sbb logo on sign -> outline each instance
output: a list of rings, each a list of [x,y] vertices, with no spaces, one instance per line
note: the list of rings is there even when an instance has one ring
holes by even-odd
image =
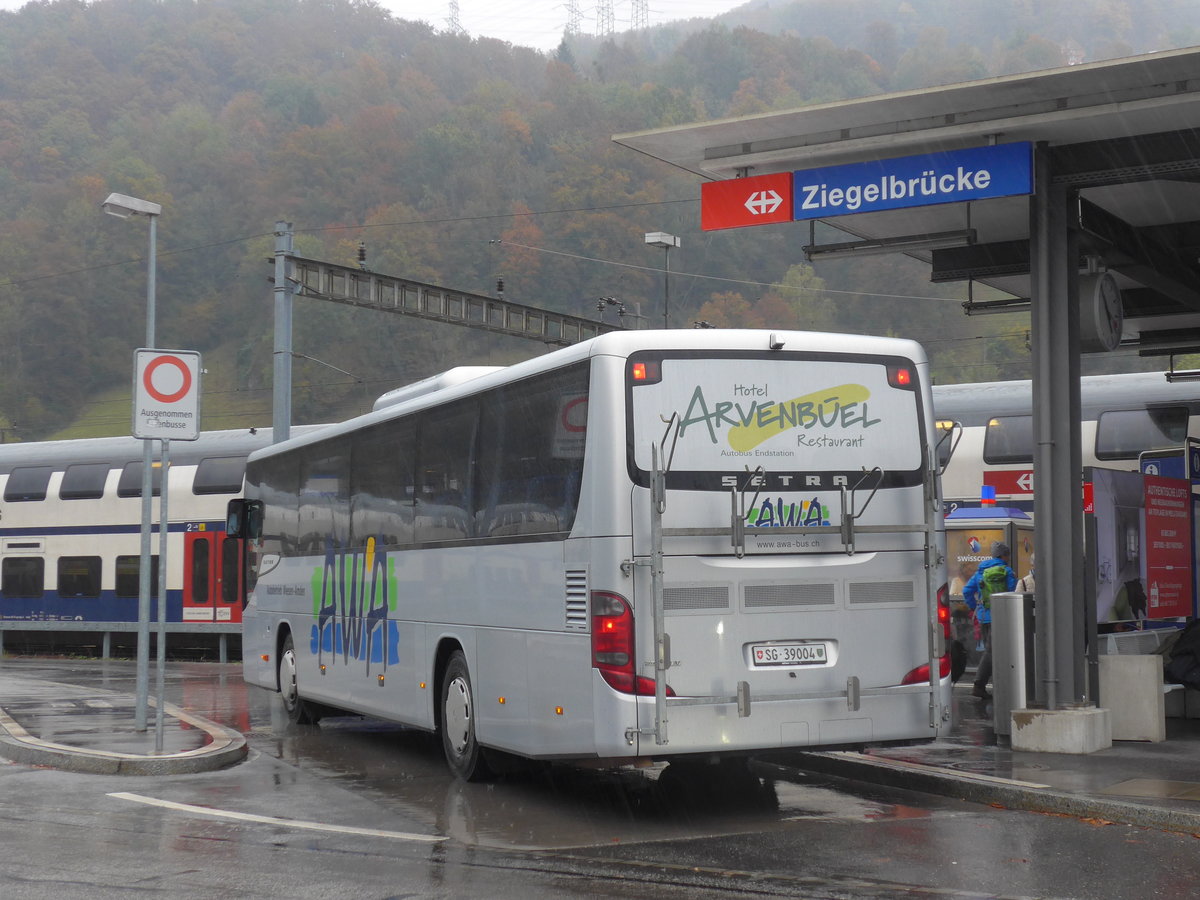
[[[200,354],[193,351],[140,349],[135,352],[134,375],[133,437],[172,440],[195,440],[199,438],[200,415],[199,404],[200,368]]]
[[[792,217],[792,191],[793,177],[791,173],[779,173],[715,182],[701,184],[702,202],[701,207],[702,229],[706,231],[791,221]]]

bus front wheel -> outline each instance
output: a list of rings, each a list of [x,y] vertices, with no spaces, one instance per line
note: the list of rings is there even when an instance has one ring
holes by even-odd
[[[285,637],[279,657],[278,680],[285,710],[290,721],[296,724],[315,724],[318,717],[313,714],[312,707],[300,697],[297,676],[297,659],[292,636],[289,634]]]
[[[441,735],[444,752],[449,766],[455,774],[467,781],[479,781],[492,776],[477,741],[475,728],[476,712],[470,676],[465,657],[461,651],[455,651],[448,661],[443,673],[441,696]]]

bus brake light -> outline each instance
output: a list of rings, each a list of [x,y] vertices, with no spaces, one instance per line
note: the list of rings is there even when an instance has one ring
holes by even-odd
[[[594,591],[591,595],[592,629],[592,664],[610,686],[621,693],[651,696],[655,694],[655,680],[635,674],[636,649],[633,615],[625,598],[613,593]],[[674,696],[674,692],[668,685],[666,692],[668,696]]]
[[[937,618],[942,627],[942,633],[944,640],[942,649],[944,653],[939,657],[939,677],[944,678],[951,674],[951,658],[949,652],[950,641],[952,637],[951,622],[951,612],[948,601],[949,592],[948,585],[942,584],[937,593]],[[929,681],[929,664],[925,663],[907,673],[901,681],[902,685],[926,683]]]
[[[952,637],[951,620],[951,612],[948,600],[949,593],[948,584],[943,584],[939,589],[937,595],[937,611],[938,621],[942,624],[943,630],[943,635],[948,642]]]
[[[908,389],[913,389],[915,380],[912,371],[908,366],[890,365],[887,368],[887,378],[889,386],[897,388]]]
[[[661,364],[658,360],[632,361],[629,367],[630,380],[634,384],[654,384],[661,381]]]

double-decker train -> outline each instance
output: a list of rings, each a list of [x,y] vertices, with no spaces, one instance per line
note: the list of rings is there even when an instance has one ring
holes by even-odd
[[[1034,446],[1031,384],[1030,380],[933,386],[934,409],[942,436],[939,445],[942,493],[949,512],[958,506],[979,506],[982,485],[995,487],[995,505],[1032,510],[1034,489],[1032,468]],[[1186,438],[1200,436],[1200,383],[1193,381],[1168,381],[1163,372],[1087,376],[1081,378],[1082,465],[1136,471],[1141,453],[1148,451],[1182,451]]]
[[[143,443],[138,438],[110,438],[0,444],[0,622],[8,630],[18,629],[21,622],[61,622],[65,631],[78,622],[137,622],[139,613]],[[169,456],[168,497],[169,527],[166,581],[166,622],[171,623],[239,623],[241,618],[238,584],[241,568],[239,543],[224,536],[224,520],[227,500],[241,495],[246,458],[250,452],[271,442],[270,428],[205,432],[196,442],[171,442]],[[154,506],[151,575],[151,594],[157,599],[159,521],[157,500]],[[161,459],[154,457],[153,492],[158,498],[163,488]]]

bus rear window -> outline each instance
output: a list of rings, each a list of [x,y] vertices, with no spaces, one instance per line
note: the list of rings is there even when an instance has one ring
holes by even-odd
[[[652,469],[651,446],[666,439],[664,455],[670,458],[671,485],[687,489],[728,489],[728,475],[762,467],[785,487],[835,487],[835,478],[861,479],[863,471],[879,467],[887,473],[920,473],[923,442],[916,369],[909,360],[869,357],[733,354],[716,357],[665,353],[636,355],[630,359],[628,385],[633,467],[643,477]],[[640,364],[652,372],[651,361],[661,366],[661,378],[638,377]]]
[[[1142,451],[1181,448],[1187,435],[1188,412],[1186,407],[1160,407],[1156,408],[1107,411],[1100,414],[1097,423],[1095,454],[1099,459],[1136,459]]]

